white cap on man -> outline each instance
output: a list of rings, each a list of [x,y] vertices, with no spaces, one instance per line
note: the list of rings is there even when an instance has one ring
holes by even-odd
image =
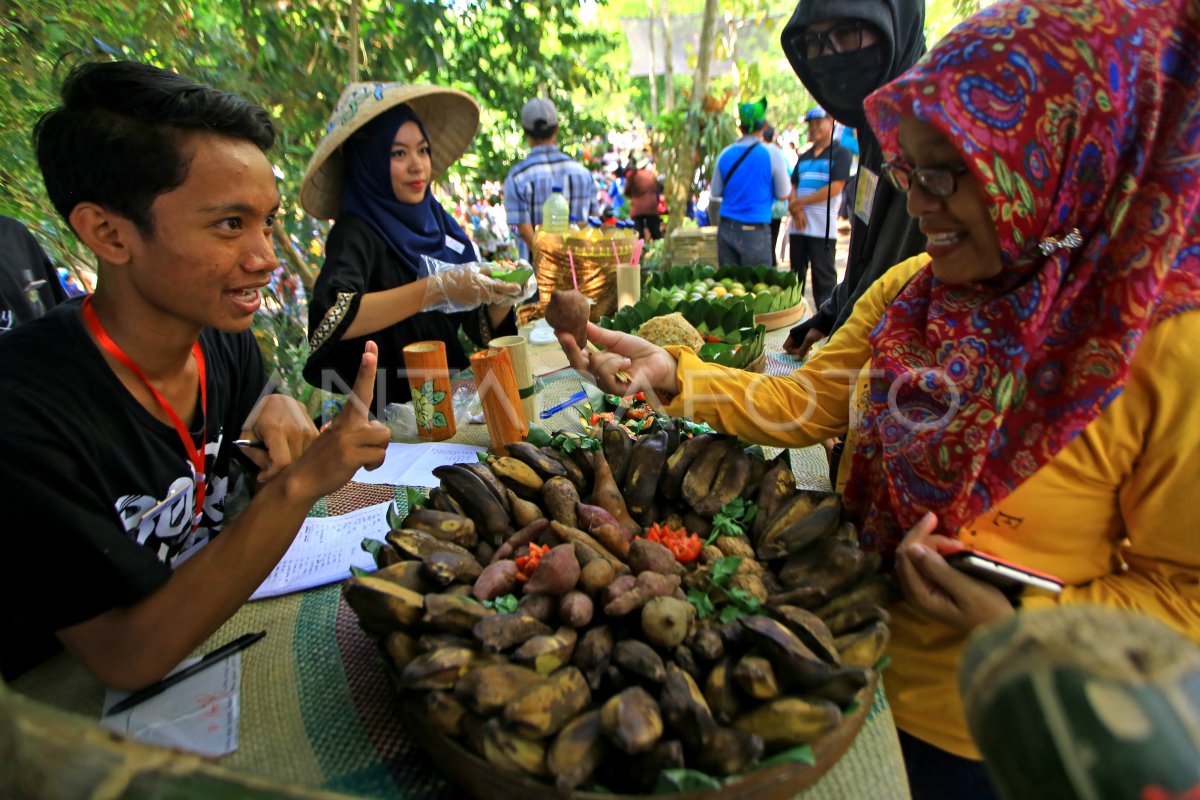
[[[552,134],[558,125],[557,113],[551,101],[545,98],[535,98],[528,101],[523,107],[520,117],[521,125],[525,132],[535,138],[545,138]]]

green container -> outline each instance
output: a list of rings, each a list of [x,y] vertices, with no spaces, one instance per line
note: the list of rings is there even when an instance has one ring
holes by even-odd
[[[1127,611],[1097,606],[1077,605],[1024,613],[977,633],[969,642],[959,666],[959,684],[970,730],[1000,796],[1007,799],[1050,798],[1057,800],[1164,800],[1200,796],[1200,650],[1187,639],[1156,619]]]

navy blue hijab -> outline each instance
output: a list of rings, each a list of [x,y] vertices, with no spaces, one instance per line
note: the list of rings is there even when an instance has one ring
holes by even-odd
[[[461,227],[432,196],[431,185],[427,185],[424,197],[416,204],[404,203],[397,199],[391,183],[391,152],[396,134],[403,123],[413,121],[425,132],[423,125],[409,105],[403,104],[385,111],[350,137],[342,147],[345,167],[341,209],[363,218],[417,278],[428,273],[421,255],[449,263],[464,263],[475,260],[473,247]],[[447,245],[448,238],[464,245],[460,253]]]

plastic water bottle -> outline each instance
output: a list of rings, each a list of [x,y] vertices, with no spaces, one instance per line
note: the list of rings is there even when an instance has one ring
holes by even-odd
[[[552,192],[542,206],[542,231],[560,235],[567,235],[570,231],[570,208],[566,198],[563,194],[561,185],[552,186]]]
[[[584,234],[589,240],[598,241],[603,237],[603,233],[602,229],[603,225],[602,221],[596,217],[588,217],[588,222],[589,228]]]

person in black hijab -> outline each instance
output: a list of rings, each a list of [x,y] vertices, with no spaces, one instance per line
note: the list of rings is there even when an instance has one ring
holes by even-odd
[[[882,152],[866,121],[863,102],[869,94],[913,66],[925,52],[923,0],[801,0],[781,35],[782,49],[799,78],[816,102],[840,123],[856,129],[860,142],[860,159],[845,277],[813,317],[791,330],[783,349],[801,359],[815,342],[832,333],[846,321],[858,297],[890,267],[923,251],[925,241],[916,221],[907,216],[904,195],[881,178]]]
[[[331,118],[330,130],[316,152],[305,179],[302,201],[314,216],[337,216],[326,242],[325,261],[310,298],[310,354],[303,373],[308,383],[326,389],[352,385],[365,340],[377,342],[379,379],[373,412],[381,416],[386,404],[406,402],[412,396],[404,368],[403,347],[427,339],[445,342],[448,367],[455,371],[468,367],[468,359],[458,339],[458,328],[481,347],[493,337],[517,333],[513,308],[523,295],[520,285],[492,279],[460,225],[431,194],[431,181],[465,150],[475,132],[477,114],[438,115],[437,104],[450,108],[459,96],[447,89],[390,84],[379,90],[357,83],[348,88]],[[326,163],[336,155],[337,171],[325,171]],[[418,100],[427,102],[417,113]]]

